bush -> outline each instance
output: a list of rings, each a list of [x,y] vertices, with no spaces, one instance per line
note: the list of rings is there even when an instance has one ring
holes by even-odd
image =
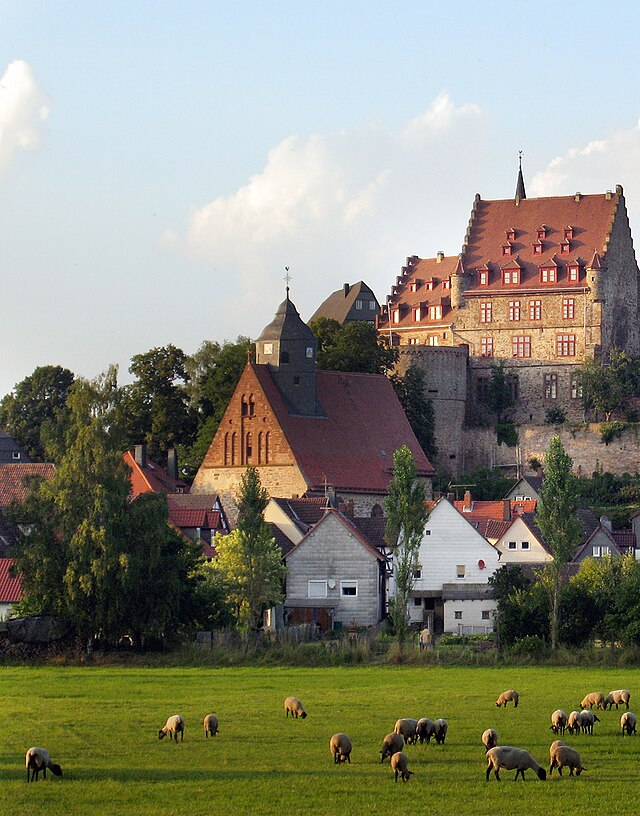
[[[508,656],[514,658],[538,661],[548,656],[549,649],[545,641],[541,638],[537,636],[526,636],[521,638],[516,639],[507,652]]]
[[[552,425],[562,425],[566,420],[566,413],[565,409],[558,407],[552,407],[554,408],[547,409],[545,413],[545,424]]]
[[[617,420],[601,423],[600,428],[601,441],[607,446],[613,439],[621,437],[622,433],[630,426],[630,423]]]
[[[515,424],[510,422],[505,423],[496,423],[496,435],[498,444],[504,444],[510,447],[515,447],[518,443],[518,433]]]

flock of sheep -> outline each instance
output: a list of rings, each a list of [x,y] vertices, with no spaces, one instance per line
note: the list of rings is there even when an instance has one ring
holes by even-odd
[[[573,734],[593,734],[594,723],[601,721],[593,712],[593,706],[600,710],[611,710],[613,706],[625,705],[626,709],[620,718],[622,736],[636,734],[637,717],[629,709],[630,692],[624,689],[610,692],[606,697],[600,692],[588,693],[581,702],[581,711],[573,711],[568,715],[560,708],[551,713],[551,729],[555,735]],[[397,783],[399,774],[405,783],[413,773],[408,767],[409,759],[403,748],[407,745],[428,742],[433,738],[437,744],[444,745],[449,726],[445,719],[426,719],[400,718],[395,724],[394,731],[385,736],[380,751],[382,763],[388,757]],[[498,745],[498,734],[492,727],[484,731],[481,738],[486,751],[487,764],[486,777],[487,782],[493,769],[496,780],[500,781],[499,770],[516,770],[514,781],[528,769],[533,770],[541,781],[546,779],[547,773],[525,749]],[[549,776],[556,768],[561,776],[564,767],[569,768],[569,775],[579,775],[584,769],[579,753],[561,740],[556,738],[550,747],[550,761]],[[45,780],[47,770],[58,776],[62,776],[62,767],[52,761],[46,749],[32,746],[26,753],[27,782],[37,780],[41,771]],[[331,737],[329,747],[335,763],[351,762],[352,742],[348,735],[339,731]],[[184,740],[185,720],[177,714],[169,717],[157,734],[160,741],[167,735],[176,742]],[[284,702],[286,717],[306,719],[307,714],[301,701],[295,697],[287,697]],[[219,730],[218,718],[213,713],[205,716],[203,723],[205,738],[216,736]],[[512,689],[500,694],[495,703],[498,708],[512,702],[517,709],[520,694]]]

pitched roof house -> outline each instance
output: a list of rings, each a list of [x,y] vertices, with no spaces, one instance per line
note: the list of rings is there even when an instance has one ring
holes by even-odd
[[[345,283],[342,288],[329,295],[312,316],[308,322],[312,322],[320,318],[334,319],[342,325],[349,322],[358,321],[374,322],[379,312],[379,305],[374,293],[362,280],[352,285]]]
[[[15,441],[15,440],[2,430],[0,430],[0,464],[31,463],[30,459],[22,449]]]
[[[6,464],[0,465],[0,510],[9,506],[14,502],[22,504],[28,492],[30,484],[33,478],[51,479],[55,472],[55,465],[48,463],[28,463],[23,464]]]

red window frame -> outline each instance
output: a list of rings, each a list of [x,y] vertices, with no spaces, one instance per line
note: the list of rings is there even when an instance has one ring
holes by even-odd
[[[502,270],[502,281],[503,285],[509,286],[518,285],[519,281],[519,269],[515,268],[511,269]]]
[[[568,319],[572,320],[575,319],[575,298],[564,298],[562,302],[563,314],[563,319],[567,320]]]
[[[494,346],[493,345],[493,336],[487,336],[485,337],[481,337],[480,348],[480,352],[482,357],[493,357]]]
[[[576,354],[576,338],[575,334],[561,334],[556,336],[556,353],[558,357],[574,357]]]
[[[531,358],[531,336],[512,336],[512,357],[517,358]]]
[[[542,300],[530,300],[529,305],[529,320],[542,320]]]
[[[478,279],[478,286],[481,287],[488,286],[489,282],[489,269],[477,269]]]
[[[521,303],[518,299],[518,301],[509,301],[509,321],[519,321],[521,318]]]
[[[568,266],[568,280],[571,282],[575,282],[579,281],[580,275],[580,268],[578,264],[572,264]]]
[[[480,322],[488,323],[493,321],[493,312],[492,305],[493,305],[491,301],[480,302]]]
[[[540,267],[540,283],[548,285],[557,283],[557,267],[553,266],[547,267]],[[547,278],[545,281],[545,275]]]

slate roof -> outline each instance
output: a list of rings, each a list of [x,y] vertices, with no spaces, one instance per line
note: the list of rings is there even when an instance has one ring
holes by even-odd
[[[267,522],[276,544],[278,545],[281,550],[283,558],[287,556],[295,546],[293,542],[285,535],[275,523]]]
[[[344,514],[333,508],[328,508],[320,521],[310,529],[307,533],[290,551],[287,556],[303,544],[312,533],[321,527],[323,521],[331,515],[335,515],[339,520],[369,552],[375,556],[378,560],[382,561],[386,560],[384,554],[368,539],[354,523],[353,521]]]
[[[294,499],[289,499],[273,497],[271,498],[280,508],[296,525],[302,532],[306,532],[310,526],[316,524],[322,517],[325,511],[329,506],[329,502],[328,497],[306,497]]]
[[[363,291],[376,298],[372,289],[361,280],[350,286],[345,295],[345,286],[328,296],[310,318],[309,323],[321,318],[332,319],[344,324],[357,299],[359,299]],[[379,310],[373,310],[368,307],[362,310],[363,320],[373,322]]]
[[[280,305],[273,320],[264,328],[257,342],[275,340],[273,341],[288,340],[311,340],[315,343],[316,339],[311,329],[301,319],[295,306],[288,297]]]
[[[171,478],[164,469],[148,457],[146,466],[141,466],[135,459],[133,451],[127,451],[122,457],[131,470],[131,494],[134,498],[143,493],[189,493],[189,487],[184,481]]]
[[[252,368],[264,392],[311,490],[323,491],[327,484],[336,489],[348,492],[385,494],[392,475],[393,453],[405,443],[412,450],[418,474],[422,476],[432,475],[434,470],[419,444],[389,380],[383,375],[326,371],[317,371],[317,396],[325,416],[302,416],[289,414],[267,365],[248,363]]]
[[[380,550],[385,550],[388,546],[385,541],[384,536],[386,525],[386,519],[380,515],[373,517],[352,517],[351,521],[371,544]]]
[[[17,563],[17,559],[4,558],[0,558],[0,602],[7,603],[16,603],[22,598],[22,581],[20,576],[11,577],[10,572],[10,568]]]
[[[6,464],[0,465],[0,508],[9,506],[13,501],[22,504],[29,489],[30,477],[40,477],[46,479],[51,479],[55,472],[55,465],[48,463],[28,463],[23,464]]]
[[[623,552],[634,552],[637,545],[636,538],[633,530],[615,530],[611,533],[619,548]]]
[[[18,463],[30,463],[31,460],[13,438],[0,429],[0,464]],[[14,458],[16,453],[19,458]]]

